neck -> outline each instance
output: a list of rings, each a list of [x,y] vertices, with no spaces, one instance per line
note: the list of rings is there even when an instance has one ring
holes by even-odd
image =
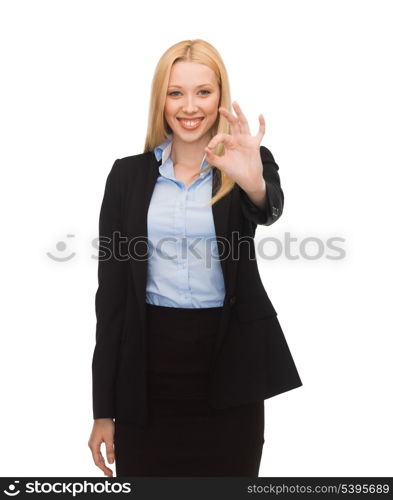
[[[187,167],[194,168],[199,168],[205,153],[204,149],[210,141],[211,137],[206,134],[199,139],[195,141],[191,142],[186,142],[181,140],[178,136],[174,136],[171,151],[171,158],[174,164],[180,164]]]

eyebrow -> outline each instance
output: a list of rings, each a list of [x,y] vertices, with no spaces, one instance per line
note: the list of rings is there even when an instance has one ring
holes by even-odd
[[[206,86],[212,86],[212,84],[210,83],[206,83],[198,85],[195,87],[198,88]],[[169,87],[179,88],[183,88],[181,86],[177,85],[169,85]]]

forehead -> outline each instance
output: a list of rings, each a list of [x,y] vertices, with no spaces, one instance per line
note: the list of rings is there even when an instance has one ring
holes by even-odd
[[[217,85],[217,82],[215,74],[212,69],[202,63],[179,61],[174,63],[171,69],[169,85],[188,86],[195,86],[203,84]]]

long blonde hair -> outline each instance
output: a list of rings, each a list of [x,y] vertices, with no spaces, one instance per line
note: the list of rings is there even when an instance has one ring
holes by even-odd
[[[220,91],[220,100],[219,105],[230,111],[231,103],[229,82],[226,69],[219,53],[212,45],[201,39],[185,40],[177,43],[166,50],[157,63],[152,82],[147,131],[144,152],[153,151],[155,147],[165,140],[170,129],[164,115],[164,110],[171,69],[173,64],[178,61],[196,62],[204,64],[213,70],[216,76]],[[208,205],[212,205],[232,190],[235,182],[217,167],[218,188]],[[227,121],[219,112],[217,119],[211,130],[213,136],[220,133],[231,134],[231,129]],[[215,154],[220,156],[226,151],[222,142],[215,148]],[[205,170],[215,167],[209,163]]]

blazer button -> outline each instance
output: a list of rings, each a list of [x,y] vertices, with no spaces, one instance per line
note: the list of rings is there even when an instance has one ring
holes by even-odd
[[[232,296],[231,298],[230,296],[230,306],[233,306],[236,302],[236,296]]]

